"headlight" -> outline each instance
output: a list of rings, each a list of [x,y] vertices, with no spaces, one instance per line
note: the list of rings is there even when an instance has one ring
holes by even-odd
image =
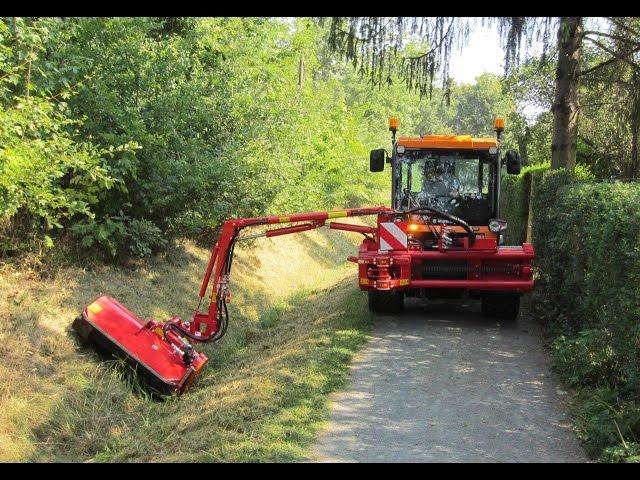
[[[506,229],[507,223],[506,221],[495,219],[489,221],[489,228],[491,232],[496,233],[496,234]]]
[[[405,151],[405,146],[401,145],[397,146],[397,153],[399,154],[403,154]]]

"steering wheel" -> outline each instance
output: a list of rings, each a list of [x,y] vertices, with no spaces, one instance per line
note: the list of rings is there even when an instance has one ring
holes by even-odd
[[[458,198],[447,195],[436,195],[433,197],[437,199],[440,198],[444,198],[448,200],[448,203],[453,204],[455,203],[456,205],[458,202]]]

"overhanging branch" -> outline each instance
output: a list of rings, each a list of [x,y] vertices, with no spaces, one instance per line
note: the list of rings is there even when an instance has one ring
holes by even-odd
[[[627,64],[636,70],[640,70],[640,66],[629,60],[625,58],[613,50],[612,50],[601,42],[592,38],[587,35],[583,39],[588,40],[598,47],[604,51],[608,53],[617,59]]]

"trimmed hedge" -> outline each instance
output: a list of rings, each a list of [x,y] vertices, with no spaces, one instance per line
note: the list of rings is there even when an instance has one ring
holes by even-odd
[[[505,243],[508,245],[519,245],[526,241],[528,237],[529,209],[529,198],[536,182],[536,178],[540,178],[543,172],[549,169],[550,165],[548,163],[523,168],[520,174],[516,176],[512,175],[502,175],[501,180],[500,217],[508,221],[507,229],[505,235]]]
[[[579,168],[574,173],[561,170],[551,171],[540,169],[534,172],[528,171],[513,180],[505,180],[505,198],[522,198],[518,206],[506,202],[502,216],[516,225],[514,236],[519,241],[526,236],[527,211],[532,211],[531,234],[536,251],[536,286],[531,303],[535,315],[544,321],[552,341],[554,367],[564,381],[578,390],[576,417],[588,454],[603,461],[640,461],[640,435],[640,183],[596,182],[588,171]]]

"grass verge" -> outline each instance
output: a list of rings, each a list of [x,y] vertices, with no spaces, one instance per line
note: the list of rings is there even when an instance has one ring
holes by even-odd
[[[547,336],[551,345],[554,370],[558,373],[563,383],[574,393],[570,410],[578,430],[578,434],[589,457],[599,462],[610,463],[640,463],[640,440],[637,433],[640,429],[640,404],[634,383],[623,377],[625,371],[621,367],[624,361],[610,345],[611,332],[606,329],[586,329],[573,336],[568,336],[548,328]]]
[[[306,459],[311,444],[328,413],[327,394],[339,388],[346,379],[350,358],[366,341],[371,321],[364,296],[356,289],[353,266],[343,260],[354,251],[355,238],[333,232],[316,232],[254,245],[238,251],[232,279],[234,293],[230,331],[221,344],[203,347],[211,359],[197,386],[184,397],[161,402],[149,397],[118,362],[103,361],[90,350],[80,347],[69,325],[82,306],[101,293],[110,293],[143,317],[167,318],[173,313],[188,315],[209,253],[188,243],[165,257],[133,269],[102,267],[93,271],[65,268],[45,278],[22,271],[3,270],[0,334],[3,361],[0,370],[0,460],[9,461],[296,461]]]

